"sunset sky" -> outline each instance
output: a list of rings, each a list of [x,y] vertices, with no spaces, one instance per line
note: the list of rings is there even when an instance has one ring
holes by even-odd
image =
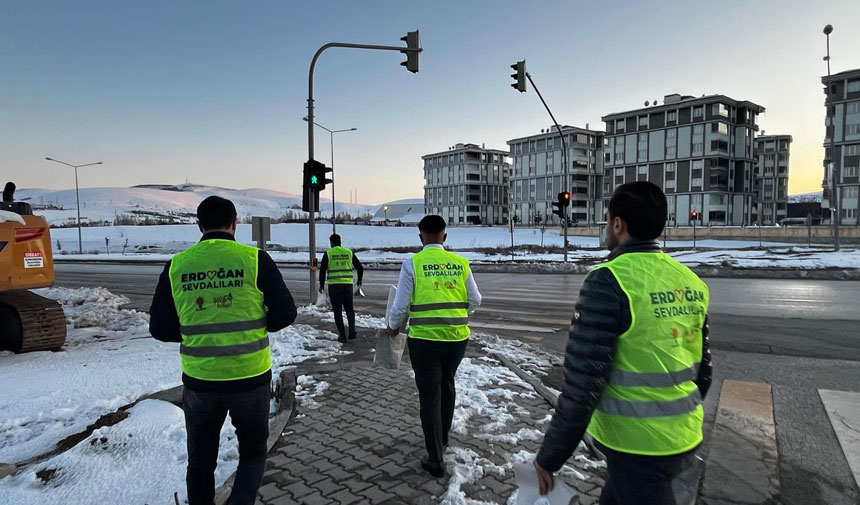
[[[831,42],[833,73],[860,67],[860,1],[666,2],[454,2],[120,1],[61,2],[9,0],[0,4],[0,172],[21,187],[71,188],[75,181],[69,169],[43,160],[46,155],[77,164],[103,160],[104,165],[80,170],[82,187],[191,182],[235,188],[263,187],[299,194],[302,162],[307,159],[306,110],[308,64],[315,50],[329,40],[396,45],[408,30],[421,29],[420,73],[413,75],[400,66],[402,54],[335,49],[323,54],[316,71],[317,121],[331,129],[358,128],[336,136],[335,159],[338,200],[349,200],[349,191],[357,188],[362,204],[422,196],[422,155],[465,141],[507,150],[506,140],[537,133],[551,124],[535,93],[518,93],[510,87],[509,65],[522,58],[561,123],[603,129],[601,115],[634,108],[670,93],[696,95],[720,93],[766,106],[759,125],[770,134],[793,134],[789,193],[819,191],[822,177],[824,96],[819,78],[826,73],[824,24],[834,24]],[[318,160],[329,162],[329,134],[317,130]]]

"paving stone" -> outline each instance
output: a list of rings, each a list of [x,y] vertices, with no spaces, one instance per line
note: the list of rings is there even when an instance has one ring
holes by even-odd
[[[362,497],[357,496],[347,489],[344,489],[330,496],[330,497],[334,502],[343,505],[350,505],[354,503],[359,501]]]
[[[273,500],[266,505],[297,505],[300,503],[294,499],[288,494],[287,494]]]
[[[303,505],[329,505],[335,503],[330,499],[323,496],[319,492],[303,497],[300,502]]]
[[[322,495],[327,497],[335,493],[340,490],[344,489],[344,486],[340,485],[336,481],[329,477],[327,477],[322,480],[311,485],[312,487],[319,490]]]
[[[372,485],[368,482],[353,478],[345,481],[343,484],[354,493],[357,493],[362,490],[366,489]]]
[[[344,470],[340,467],[336,467],[324,473],[337,482],[345,481],[345,480],[350,478],[353,474]]]
[[[372,504],[377,505],[382,503],[393,498],[396,496],[385,491],[374,485],[362,491],[359,494],[369,499]]]
[[[292,497],[296,499],[299,499],[314,493],[318,491],[310,487],[303,482],[299,481],[289,486],[287,490]]]
[[[379,470],[385,473],[391,477],[396,477],[405,473],[410,470],[403,465],[399,465],[392,462],[389,462],[377,468]]]
[[[431,480],[424,483],[420,488],[434,496],[440,496],[444,493],[446,488],[440,482],[436,480]]]
[[[424,493],[422,491],[414,489],[404,482],[398,485],[391,488],[386,488],[387,491],[393,493],[403,500],[409,501],[419,495]]]
[[[268,501],[272,499],[286,494],[286,491],[279,489],[275,483],[269,483],[262,486],[258,489],[258,493],[264,501]]]

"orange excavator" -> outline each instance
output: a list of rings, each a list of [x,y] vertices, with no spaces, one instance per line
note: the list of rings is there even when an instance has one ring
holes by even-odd
[[[62,306],[56,301],[38,295],[27,290],[51,286],[54,281],[54,274],[49,225],[43,217],[33,215],[31,207],[27,202],[14,202],[15,185],[11,182],[6,184],[0,204],[0,351],[27,352],[42,350],[59,350],[66,340],[66,321]]]

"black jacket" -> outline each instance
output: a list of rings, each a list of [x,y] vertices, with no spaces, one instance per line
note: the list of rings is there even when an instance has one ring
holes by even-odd
[[[326,275],[328,267],[328,253],[323,253],[319,268],[319,273],[320,290],[321,292],[324,288],[326,280]],[[352,263],[353,267],[357,272],[357,284],[362,284],[363,278],[363,266],[354,252],[352,255]]]
[[[561,468],[577,447],[585,432],[596,404],[610,376],[618,337],[628,329],[632,321],[628,298],[609,269],[599,269],[587,276],[581,290],[573,318],[565,353],[564,368],[565,383],[558,401],[558,405],[537,457],[538,464],[547,471],[555,472]],[[711,357],[709,347],[709,330],[706,318],[703,330],[703,348],[701,365],[695,382],[704,398],[710,386],[712,372]],[[639,252],[661,252],[659,245],[656,241],[629,242],[616,248],[609,257],[610,260],[626,253]]]
[[[275,263],[265,251],[259,250],[258,257],[257,287],[263,293],[264,301],[267,311],[267,331],[276,332],[293,323],[297,315],[297,310],[293,299]],[[150,333],[155,339],[166,342],[181,342],[180,323],[173,297],[169,274],[171,262],[168,261],[159,279],[150,309]],[[183,383],[191,389],[199,391],[212,391],[229,392],[244,391],[271,381],[271,371],[259,376],[235,381],[208,381],[197,379],[183,375]],[[213,232],[204,234],[200,241],[214,239],[236,240],[233,235],[223,232]]]

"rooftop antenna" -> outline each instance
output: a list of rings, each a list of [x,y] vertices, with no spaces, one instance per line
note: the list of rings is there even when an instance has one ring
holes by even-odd
[[[644,106],[647,107],[650,105],[650,102],[646,100],[644,103]]]

